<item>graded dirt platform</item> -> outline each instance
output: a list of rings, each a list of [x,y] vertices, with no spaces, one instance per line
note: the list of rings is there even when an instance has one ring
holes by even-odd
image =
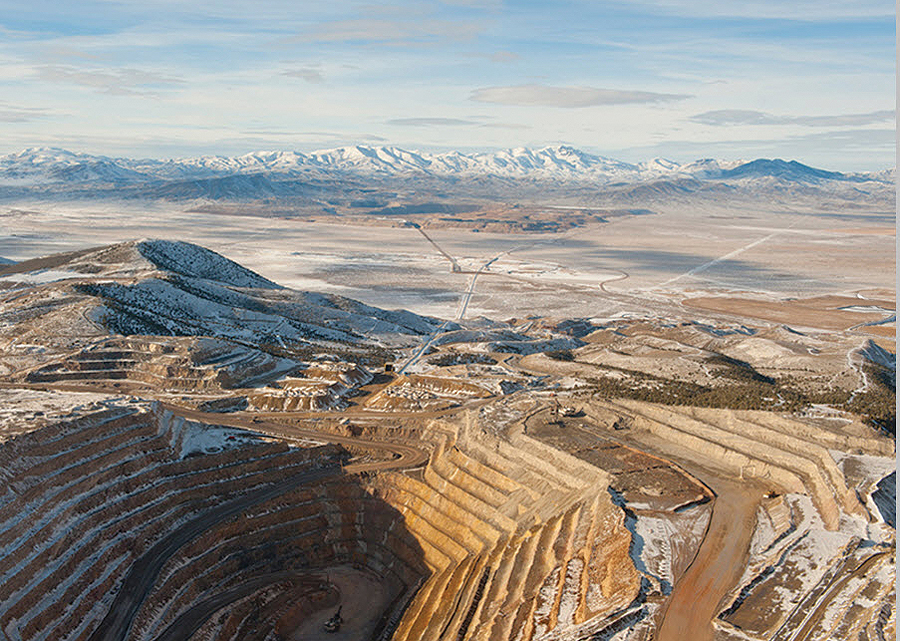
[[[677,641],[689,638],[698,641],[713,641],[716,635],[712,622],[721,608],[722,601],[744,571],[749,554],[749,545],[755,525],[755,512],[762,493],[757,490],[716,479],[715,485],[716,493],[711,518],[702,544],[687,571],[679,578],[661,615],[662,622],[656,637],[660,641]]]
[[[329,633],[328,638],[337,641],[354,641],[358,639],[372,638],[381,617],[398,594],[392,592],[380,577],[374,573],[348,566],[329,567],[327,574],[327,581],[334,586],[341,609],[341,625],[337,632]],[[310,614],[294,629],[281,635],[290,641],[310,641],[322,639],[325,622],[334,616],[338,606],[330,605]]]

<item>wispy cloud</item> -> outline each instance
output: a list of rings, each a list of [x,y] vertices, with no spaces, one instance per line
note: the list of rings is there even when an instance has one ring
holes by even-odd
[[[442,0],[446,4],[481,9],[496,9],[502,7],[503,4],[503,0]]]
[[[557,3],[509,3],[502,0],[386,0],[334,0],[304,3],[300,12],[291,0],[184,2],[177,0],[86,0],[67,4],[42,1],[19,3],[0,23],[0,147],[77,144],[101,153],[146,154],[159,152],[222,153],[259,148],[309,148],[348,144],[378,134],[399,145],[486,148],[547,145],[562,138],[605,155],[680,140],[692,156],[777,154],[836,168],[894,161],[893,136],[870,138],[854,132],[809,140],[792,136],[858,129],[890,130],[895,84],[895,8],[884,0],[748,0],[740,4],[712,0],[573,0]],[[755,146],[752,139],[774,139]]]
[[[634,104],[651,104],[681,100],[692,97],[686,94],[673,94],[626,90],[618,90],[588,87],[558,87],[536,84],[488,87],[474,90],[469,97],[473,101],[520,106],[547,106],[565,108],[577,108],[595,106]]]
[[[518,123],[498,122],[485,122],[475,119],[446,118],[442,117],[418,117],[416,118],[403,118],[388,120],[386,124],[395,126],[418,127],[457,127],[462,126],[486,128],[498,129],[521,130],[530,128],[530,126]]]
[[[95,61],[100,59],[100,56],[75,47],[60,44],[43,47],[37,52],[36,57],[48,63],[58,63],[76,61]]]
[[[491,53],[488,57],[492,62],[503,63],[517,61],[521,56],[515,52],[503,50]]]
[[[313,41],[323,43],[358,43],[403,46],[420,44],[435,44],[450,41],[462,41],[472,39],[482,31],[484,26],[475,21],[455,20],[432,18],[397,19],[377,17],[341,20],[323,23],[317,28],[302,36],[288,39],[289,42]]]
[[[485,123],[480,126],[486,128],[501,129],[516,130],[520,130],[531,129],[532,127],[528,125],[519,123]]]
[[[689,117],[691,121],[702,124],[714,126],[763,125],[797,125],[813,127],[837,127],[860,126],[886,122],[895,118],[895,110],[884,110],[858,114],[847,114],[823,116],[798,116],[776,115],[764,112],[751,110],[717,110],[702,113]]]
[[[876,149],[894,151],[896,142],[896,133],[894,128],[882,128],[880,129],[845,129],[827,132],[822,132],[793,136],[788,140],[799,143],[811,143],[829,145],[833,149],[848,151],[871,152]]]
[[[282,73],[283,76],[298,78],[310,83],[316,84],[320,84],[324,82],[324,77],[318,69],[311,67],[304,67],[306,68],[293,69]]]
[[[429,117],[420,117],[416,118],[407,118],[393,119],[386,122],[390,125],[420,127],[449,126],[477,126],[481,124],[475,121],[455,118]]]
[[[669,12],[676,15],[703,17],[725,17],[758,19],[783,19],[800,20],[807,23],[844,19],[855,19],[875,17],[893,17],[894,6],[882,0],[857,0],[853,2],[846,2],[839,0],[792,0],[788,2],[781,0],[748,0],[741,2],[721,2],[717,0],[693,0],[689,3],[682,0],[629,0],[631,4]]]
[[[154,92],[147,90],[151,87],[172,86],[185,84],[182,80],[173,77],[131,68],[127,68],[107,70],[88,70],[71,66],[57,65],[49,65],[37,68],[37,77],[42,81],[69,83],[92,88],[99,92],[114,95],[150,95]]]
[[[253,137],[265,136],[278,138],[282,139],[287,138],[299,138],[318,139],[341,140],[347,142],[359,141],[376,142],[384,142],[388,140],[383,137],[372,134],[356,132],[320,131],[299,131],[284,129],[249,128],[239,132],[242,136]]]
[[[19,123],[28,122],[51,115],[47,109],[40,108],[24,107],[0,102],[0,122],[9,123]]]
[[[463,54],[464,56],[472,58],[484,59],[493,63],[504,64],[515,62],[521,59],[521,54],[507,50],[497,50],[495,51],[470,51]]]

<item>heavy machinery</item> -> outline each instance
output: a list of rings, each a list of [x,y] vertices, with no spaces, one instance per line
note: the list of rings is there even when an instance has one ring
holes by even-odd
[[[554,423],[562,426],[562,418],[568,418],[582,416],[584,415],[582,411],[575,407],[571,406],[562,406],[555,394],[551,394],[552,401],[551,408],[551,415]]]
[[[335,633],[339,631],[343,621],[341,614],[342,606],[339,607],[335,614],[324,623],[324,631],[328,633]]]

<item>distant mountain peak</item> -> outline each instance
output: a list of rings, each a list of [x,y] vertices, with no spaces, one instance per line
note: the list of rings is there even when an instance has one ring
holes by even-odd
[[[811,167],[794,160],[786,161],[782,159],[756,159],[723,172],[722,178],[763,177],[770,177],[803,181],[824,179],[829,180],[843,180],[848,176],[839,172],[828,171]]]
[[[460,152],[429,153],[396,147],[359,144],[305,153],[288,150],[261,150],[237,156],[212,155],[166,160],[111,158],[46,147],[28,149],[0,157],[0,195],[1,199],[62,197],[71,198],[143,198],[173,200],[251,200],[263,198],[302,198],[311,206],[323,206],[308,190],[310,182],[377,180],[390,192],[401,187],[389,182],[425,178],[437,189],[442,180],[464,197],[468,183],[482,190],[512,188],[519,179],[528,185],[567,188],[575,185],[615,190],[633,200],[646,196],[650,186],[655,198],[677,193],[680,197],[701,191],[764,191],[776,188],[784,194],[795,188],[807,193],[813,188],[852,199],[866,199],[871,194],[882,201],[893,188],[894,170],[869,173],[846,174],[814,168],[794,160],[770,159],[730,161],[707,158],[683,164],[663,157],[634,164],[590,153],[569,144],[558,144],[540,148],[518,147],[488,152]]]

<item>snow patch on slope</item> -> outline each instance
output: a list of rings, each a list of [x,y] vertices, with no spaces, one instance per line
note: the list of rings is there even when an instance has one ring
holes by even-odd
[[[207,425],[179,419],[174,419],[172,423],[170,441],[181,459],[192,456],[222,452],[227,450],[262,444],[270,440],[259,434],[245,430],[228,427]]]
[[[896,355],[878,345],[870,339],[860,351],[861,355],[872,362],[882,366],[893,372],[896,372]]]
[[[181,443],[180,459],[193,455],[214,453],[229,449],[236,449],[251,445],[261,444],[264,440],[257,435],[237,429],[222,427],[218,427],[189,423]]]
[[[0,276],[0,280],[5,280],[14,282],[25,283],[32,285],[44,284],[69,279],[82,277],[83,275],[75,272],[59,270],[46,269],[30,272],[16,273]]]
[[[160,268],[183,275],[217,281],[236,287],[250,287],[272,289],[281,289],[281,287],[246,268],[212,251],[197,245],[180,241],[154,240],[137,242],[137,248],[142,256]]]

